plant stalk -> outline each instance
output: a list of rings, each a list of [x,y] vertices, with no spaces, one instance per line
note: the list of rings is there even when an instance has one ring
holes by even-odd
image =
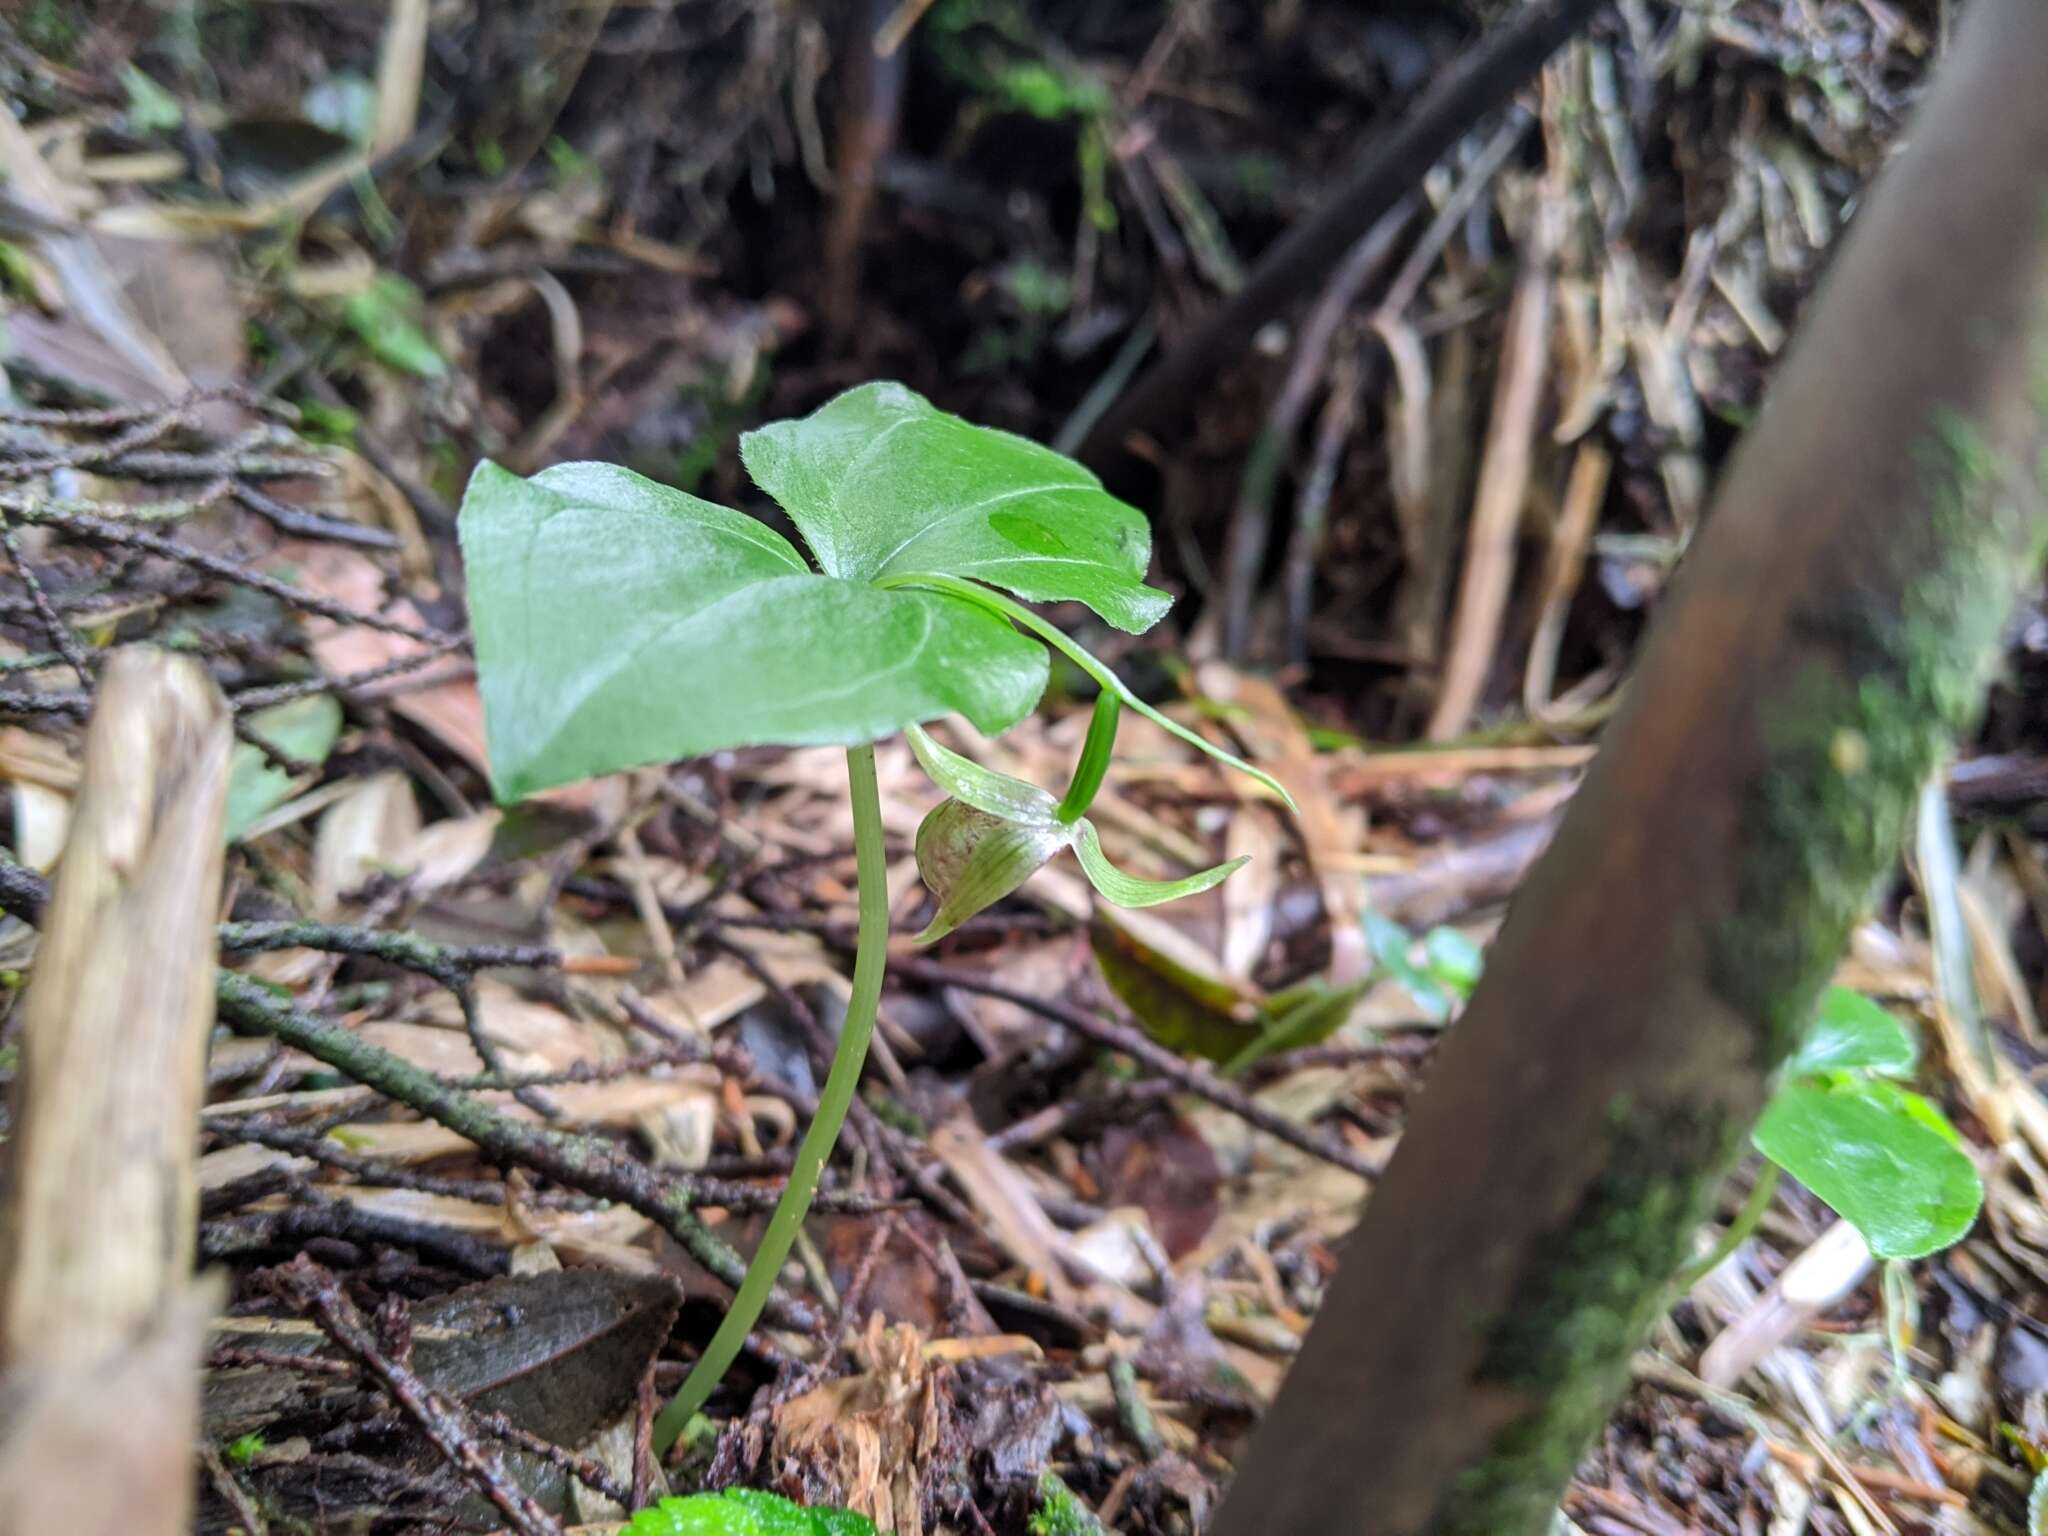
[[[851,992],[837,1048],[813,1118],[798,1149],[787,1185],[726,1315],[675,1397],[664,1407],[652,1427],[654,1453],[664,1455],[715,1390],[750,1335],[802,1225],[825,1162],[836,1143],[859,1082],[871,1038],[886,965],[889,921],[883,834],[874,752],[872,744],[848,748],[847,758],[854,827],[858,891],[858,941]]]
[[[1689,1291],[1735,1252],[1757,1230],[1777,1191],[1781,1176],[1780,1166],[1767,1158],[1747,1198],[1712,1250],[1684,1270],[1674,1282],[1674,1291],[1681,1295]]]
[[[1084,744],[1070,786],[1055,812],[1060,823],[1072,824],[1088,810],[1104,781],[1115,741],[1121,712],[1121,702],[1113,691],[1104,688],[1099,693]]]

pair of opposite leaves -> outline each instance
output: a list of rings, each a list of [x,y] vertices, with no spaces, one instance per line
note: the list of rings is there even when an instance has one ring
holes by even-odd
[[[898,384],[876,383],[847,391],[812,414],[742,435],[741,457],[753,480],[783,508],[817,561],[814,571],[791,542],[759,520],[607,464],[563,464],[523,479],[486,460],[466,489],[460,525],[494,785],[505,802],[584,777],[746,745],[863,745],[908,728],[921,763],[952,797],[919,830],[919,865],[942,902],[929,939],[1014,889],[1037,867],[1070,845],[1101,895],[1120,905],[1150,905],[1214,886],[1235,863],[1173,883],[1135,880],[1110,866],[1085,818],[1062,820],[1047,793],[951,754],[916,727],[957,712],[988,736],[1007,730],[1037,703],[1049,672],[1045,647],[1018,626],[1061,648],[1126,703],[1224,761],[1245,767],[1136,699],[1098,662],[1009,599],[1082,602],[1115,627],[1139,634],[1163,617],[1171,598],[1143,582],[1151,546],[1147,522],[1079,465],[1024,438],[963,422]]]

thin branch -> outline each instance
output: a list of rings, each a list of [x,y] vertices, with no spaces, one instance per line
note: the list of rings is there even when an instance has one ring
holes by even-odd
[[[411,1416],[445,1459],[462,1472],[505,1517],[519,1536],[562,1536],[562,1526],[516,1483],[496,1450],[478,1443],[467,1409],[430,1387],[416,1372],[381,1349],[370,1327],[332,1273],[302,1254],[275,1272],[282,1296],[299,1311],[309,1313],[336,1344],[358,1359],[399,1407]]]
[[[1154,1072],[1304,1152],[1371,1180],[1379,1178],[1382,1161],[1361,1155],[1336,1140],[1316,1134],[1257,1103],[1244,1092],[1216,1075],[1206,1064],[1183,1058],[1136,1030],[1087,1012],[926,960],[892,956],[891,968],[897,975],[994,997],[1050,1019],[1101,1045],[1135,1057]]]

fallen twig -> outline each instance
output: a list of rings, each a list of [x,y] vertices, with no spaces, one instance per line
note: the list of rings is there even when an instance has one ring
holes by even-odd
[[[1240,1089],[1222,1080],[1205,1064],[1183,1058],[1133,1028],[1060,1003],[925,960],[892,956],[891,968],[898,975],[995,997],[1041,1015],[1109,1048],[1135,1057],[1160,1075],[1302,1151],[1368,1179],[1377,1179],[1383,1166],[1379,1159],[1363,1156],[1331,1138],[1315,1134],[1254,1101]]]
[[[459,1469],[522,1536],[561,1536],[561,1525],[515,1482],[496,1451],[479,1443],[466,1410],[429,1386],[415,1372],[380,1348],[369,1326],[332,1273],[302,1254],[275,1272],[284,1298],[300,1312],[310,1313],[334,1342],[359,1360],[398,1405],[411,1416],[448,1462]]]
[[[693,1213],[699,1197],[694,1183],[655,1172],[601,1137],[526,1124],[509,1118],[429,1073],[331,1023],[284,1002],[252,979],[224,970],[217,976],[217,1001],[222,1019],[267,1033],[464,1136],[489,1155],[530,1168],[565,1185],[626,1204],[662,1225],[708,1272],[736,1287],[745,1270],[744,1260]],[[778,1291],[769,1308],[779,1322],[806,1332],[817,1324],[813,1308]]]

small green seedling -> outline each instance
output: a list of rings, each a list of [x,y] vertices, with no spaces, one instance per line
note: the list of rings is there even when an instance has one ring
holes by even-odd
[[[1079,601],[1122,630],[1141,633],[1162,618],[1171,599],[1143,582],[1151,548],[1147,523],[1076,463],[1024,439],[965,423],[897,384],[869,384],[844,393],[809,416],[743,435],[740,454],[751,476],[789,515],[817,566],[765,523],[610,465],[568,463],[524,479],[486,461],[473,473],[459,519],[494,786],[502,800],[629,767],[751,745],[839,745],[847,748],[859,891],[858,949],[841,1042],[781,1199],[724,1321],[654,1431],[664,1450],[710,1395],[752,1328],[792,1244],[860,1077],[879,997],[889,928],[874,742],[905,729],[921,762],[950,796],[919,829],[917,857],[940,902],[927,942],[1014,890],[1035,868],[1069,847],[1102,897],[1122,906],[1166,901],[1217,884],[1234,864],[1168,883],[1137,880],[1110,866],[1084,813],[1101,785],[1122,708],[1130,708],[1286,797],[1279,784],[1139,700],[1097,659],[1021,602]],[[974,765],[917,728],[956,713],[987,735],[1009,729],[1036,705],[1048,676],[1047,645],[1065,655],[1103,690],[1079,763],[1064,798]]]
[[[777,1494],[752,1489],[734,1489],[719,1493],[665,1498],[635,1513],[621,1536],[876,1536],[876,1527],[870,1519],[846,1509],[801,1506]]]
[[[1845,987],[1829,987],[1807,1037],[1789,1064],[1752,1137],[1758,1152],[1803,1183],[1861,1233],[1875,1256],[1907,1260],[1940,1251],[1960,1240],[1973,1224],[1984,1199],[1982,1181],[1957,1132],[1932,1102],[1897,1085],[1915,1070],[1918,1049],[1908,1028],[1887,1010]]]

